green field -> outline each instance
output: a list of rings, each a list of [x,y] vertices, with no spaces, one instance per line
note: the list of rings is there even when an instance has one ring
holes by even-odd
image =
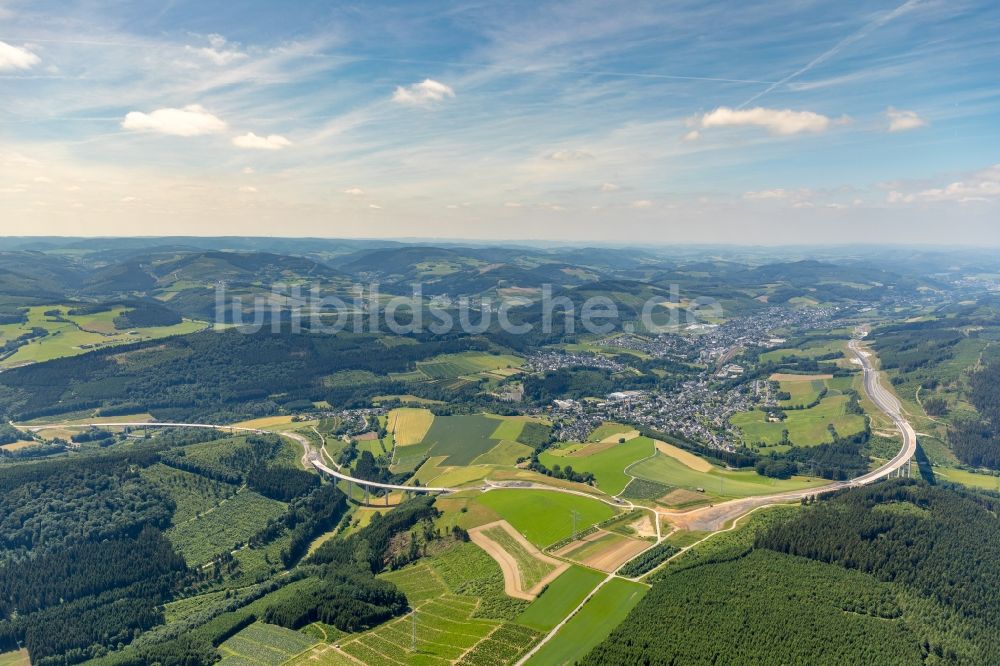
[[[272,518],[276,518],[284,513],[286,507],[283,503],[269,499],[255,492],[245,489],[201,516],[176,525],[168,530],[166,535],[191,566],[206,563],[218,554],[232,550],[243,544]]]
[[[507,466],[513,466],[519,458],[530,456],[533,450],[532,447],[511,441],[501,441],[494,447],[474,460],[474,464],[479,465],[485,464]]]
[[[614,496],[621,493],[632,479],[624,470],[638,460],[652,455],[655,451],[652,439],[639,437],[588,456],[560,456],[544,451],[539,457],[539,461],[551,470],[556,464],[565,469],[570,466],[575,472],[590,472],[594,474],[597,485],[604,492]]]
[[[745,442],[749,445],[762,442],[770,446],[777,446],[781,444],[783,430],[789,430],[789,440],[799,446],[809,446],[834,441],[827,427],[831,423],[842,438],[865,430],[865,419],[862,415],[846,413],[846,406],[850,397],[843,395],[831,395],[826,397],[815,407],[808,409],[786,411],[787,419],[781,422],[767,422],[765,412],[759,410],[738,413],[731,417],[731,423],[743,430]]]
[[[951,468],[933,467],[934,476],[940,481],[959,483],[966,486],[989,490],[1000,491],[1000,476],[996,476],[989,474],[977,473],[972,471],[955,468]]]
[[[543,632],[549,631],[568,615],[605,576],[599,572],[579,566],[573,565],[547,586],[542,594],[517,618],[517,622]]]
[[[783,357],[792,356],[796,356],[804,358],[813,358],[839,352],[843,353],[846,343],[844,340],[815,340],[807,343],[799,348],[780,348],[771,350],[760,355],[759,362],[780,362]]]
[[[278,626],[258,622],[250,625],[222,643],[218,648],[224,659],[219,663],[225,666],[244,666],[250,664],[265,666],[277,666],[315,645],[316,641],[302,633]]]
[[[827,385],[825,381],[821,379],[816,379],[809,381],[791,381],[783,380],[779,382],[781,391],[789,393],[791,397],[789,399],[778,401],[779,405],[785,407],[810,404],[818,398],[821,392]]]
[[[616,435],[632,432],[635,428],[623,424],[612,422],[604,422],[593,430],[588,437],[586,441],[593,442],[599,442],[609,437]]]
[[[797,476],[785,480],[772,478],[759,475],[753,469],[745,470],[727,470],[715,467],[709,472],[697,472],[671,457],[658,453],[655,457],[638,463],[630,469],[630,473],[640,478],[679,488],[694,490],[701,488],[708,494],[719,497],[734,498],[775,493],[822,485],[824,481]]]
[[[537,547],[542,548],[571,535],[573,529],[572,510],[578,513],[576,527],[578,531],[612,517],[616,512],[614,508],[598,500],[571,494],[541,490],[503,489],[484,493],[476,498],[476,502],[490,508],[507,521]]]
[[[462,353],[440,355],[430,360],[418,362],[417,368],[426,377],[432,379],[450,379],[465,376],[469,376],[500,369],[520,367],[521,361],[519,357],[511,355],[496,355],[479,352],[464,352]]]
[[[634,606],[639,602],[649,589],[644,585],[614,578],[598,590],[579,612],[570,619],[555,636],[538,651],[526,664],[536,666],[545,666],[557,664],[570,664],[583,657],[607,637],[616,626],[623,621]]]
[[[525,421],[521,419],[514,419],[504,418],[490,436],[494,439],[500,440],[515,441],[519,438],[524,427]]]
[[[498,440],[491,438],[498,425],[497,420],[483,415],[457,415],[455,416],[439,416],[434,419],[423,442],[431,444],[430,456],[447,456],[442,465],[457,466],[469,465],[477,457],[493,448]]]
[[[521,579],[521,589],[530,590],[546,576],[554,570],[555,566],[548,562],[540,560],[534,556],[503,527],[498,526],[483,531],[483,533],[512,556],[517,564]]]
[[[47,305],[28,308],[28,321],[22,324],[0,324],[0,345],[30,331],[34,326],[48,330],[48,335],[34,340],[18,349],[16,353],[0,362],[0,366],[9,366],[32,362],[37,362],[81,354],[94,348],[129,343],[175,335],[191,333],[203,329],[207,325],[202,322],[185,321],[172,326],[140,328],[119,331],[114,328],[113,319],[128,308],[116,307],[108,311],[84,315],[69,315],[68,311],[74,306],[62,305]],[[58,309],[66,321],[58,321],[43,313]],[[131,336],[130,331],[137,331]]]

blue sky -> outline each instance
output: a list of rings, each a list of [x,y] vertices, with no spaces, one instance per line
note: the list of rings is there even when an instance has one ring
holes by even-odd
[[[869,241],[1000,244],[1000,3],[930,0],[882,2],[505,2],[61,2],[0,0],[0,234],[216,234],[527,239],[665,243],[684,242],[796,243]]]

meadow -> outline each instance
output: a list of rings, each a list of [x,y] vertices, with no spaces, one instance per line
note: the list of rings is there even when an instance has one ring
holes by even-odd
[[[631,433],[634,429],[633,427],[618,423],[612,422],[604,422],[593,430],[588,437],[586,441],[593,442],[600,442],[616,435],[623,435],[627,433]]]
[[[821,484],[820,481],[798,476],[785,480],[758,475],[755,470],[731,470],[715,467],[709,472],[701,472],[688,467],[674,458],[658,452],[656,456],[635,465],[630,469],[630,473],[637,477],[677,488],[693,490],[700,488],[704,490],[706,495],[729,498],[734,498],[767,494],[799,489]]]
[[[579,531],[613,516],[617,512],[614,508],[598,500],[560,492],[522,489],[504,489],[483,493],[474,501],[487,507],[506,520],[532,543],[542,549],[549,545],[572,535],[573,527],[573,512],[577,512],[576,529]]]
[[[534,655],[526,663],[531,666],[540,666],[552,664],[570,664],[582,658],[607,637],[615,627],[623,621],[635,605],[639,602],[649,589],[647,586],[617,578],[613,578],[601,587],[580,610],[562,628],[559,632]]]
[[[548,468],[553,469],[557,464],[562,468],[572,467],[575,472],[590,472],[594,474],[598,488],[610,495],[616,495],[622,492],[632,479],[624,470],[641,459],[651,456],[655,451],[653,440],[645,437],[640,437],[628,441],[623,444],[615,444],[609,448],[598,448],[592,445],[597,452],[586,456],[589,447],[580,448],[567,455],[557,455],[548,451],[542,453],[539,457],[539,461]]]
[[[810,409],[788,410],[786,420],[778,422],[768,422],[765,412],[757,410],[735,414],[731,417],[732,424],[740,428],[744,434],[744,440],[749,446],[761,442],[770,447],[781,446],[783,430],[788,430],[789,441],[799,446],[810,446],[834,441],[827,425],[832,424],[842,438],[864,431],[865,419],[863,415],[848,413],[846,409],[849,399],[847,395],[828,395],[816,406]]]
[[[547,586],[542,594],[517,618],[517,622],[537,630],[547,632],[556,626],[560,620],[568,615],[605,576],[601,573],[581,566],[573,565]]]
[[[115,330],[113,320],[128,308],[118,307],[108,311],[84,315],[71,315],[67,313],[74,306],[62,305],[46,305],[28,308],[26,323],[0,325],[0,345],[30,331],[36,327],[45,329],[49,335],[33,340],[21,347],[12,355],[0,361],[0,367],[14,366],[30,362],[39,362],[83,353],[97,347],[130,343],[169,336],[196,332],[205,328],[206,323],[186,320],[176,325]],[[49,316],[44,313],[53,310],[60,311],[60,320]]]

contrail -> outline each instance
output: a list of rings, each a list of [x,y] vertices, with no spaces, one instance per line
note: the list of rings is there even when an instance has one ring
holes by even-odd
[[[918,4],[921,0],[909,0],[890,12],[872,21],[839,42],[829,50],[821,54],[799,69],[791,74],[772,84],[761,92],[754,95],[737,107],[740,110],[756,100],[768,94],[777,88],[800,76],[834,56],[844,48],[866,37],[869,33],[910,10]]]

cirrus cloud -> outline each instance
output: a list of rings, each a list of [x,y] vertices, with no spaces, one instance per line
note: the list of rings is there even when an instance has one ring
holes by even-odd
[[[776,135],[791,135],[808,132],[815,133],[827,130],[832,122],[829,117],[810,111],[796,111],[789,109],[782,110],[759,107],[748,109],[735,109],[728,107],[720,107],[703,115],[700,122],[701,128],[752,126],[761,127]]]
[[[292,142],[283,136],[274,134],[266,136],[259,136],[249,131],[247,134],[233,137],[232,142],[234,146],[245,149],[268,150],[279,150],[291,146]]]
[[[179,108],[161,108],[148,113],[136,111],[129,112],[120,124],[122,128],[128,130],[154,132],[173,136],[190,137],[223,132],[227,129],[227,124],[200,105],[195,104]]]
[[[401,104],[415,106],[425,106],[455,97],[455,92],[450,86],[428,78],[423,81],[406,87],[398,86],[393,95],[392,100]]]
[[[36,54],[24,47],[19,47],[0,41],[0,71],[26,70],[38,64],[42,61]]]

